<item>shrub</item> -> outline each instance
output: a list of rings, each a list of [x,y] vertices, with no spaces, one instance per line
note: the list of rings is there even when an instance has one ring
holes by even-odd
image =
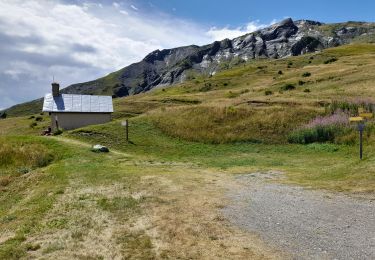
[[[343,112],[337,112],[334,114],[323,117],[319,116],[309,122],[308,124],[297,130],[292,132],[288,137],[288,142],[293,143],[303,144],[307,144],[317,142],[332,142],[349,127],[348,115]]]
[[[290,61],[289,63],[288,61],[288,66],[292,66],[293,64],[294,63]]]
[[[282,75],[283,73],[280,69],[278,72],[279,75]]]
[[[285,91],[294,90],[295,88],[295,86],[294,85],[289,83],[290,84],[286,84],[280,88],[281,91]]]
[[[266,96],[271,95],[274,93],[270,90],[266,90],[265,93]]]
[[[226,83],[223,83],[223,86],[228,86],[228,83],[224,82]]]
[[[200,88],[199,91],[202,92],[206,92],[212,90],[212,84],[210,83],[205,83],[205,85]]]
[[[311,89],[306,88],[306,90],[305,88],[303,92],[308,93],[312,92],[309,90]]]
[[[334,100],[326,109],[328,113],[333,114],[337,111],[339,110],[353,116],[358,115],[359,109],[360,108],[361,108],[369,112],[375,112],[375,100],[374,100],[370,98],[352,98],[354,99],[340,100]]]
[[[43,121],[43,117],[40,116],[36,116],[38,117],[35,117],[35,121]]]
[[[301,86],[305,84],[306,84],[306,82],[301,80],[299,80],[298,83],[299,86]]]
[[[224,95],[228,98],[235,98],[239,96],[241,94],[239,93],[230,91]]]
[[[321,142],[334,141],[335,135],[335,131],[336,133],[337,129],[331,126],[316,126],[318,127],[311,128],[307,128],[292,132],[288,137],[288,142],[290,143],[307,144],[317,142]]]
[[[324,60],[324,64],[329,64],[337,61],[338,59],[334,57],[329,59],[325,61]]]
[[[36,122],[32,122],[30,125],[30,128],[33,128],[37,126],[37,123]]]
[[[34,119],[36,117],[33,115],[28,118],[29,119]]]
[[[60,135],[64,132],[63,131],[62,129],[58,129],[54,131],[53,134],[53,135],[58,136],[56,135]]]
[[[311,73],[310,72],[306,72],[302,74],[302,77],[310,77],[311,75]]]
[[[0,112],[0,119],[4,119],[7,118],[7,113],[5,112]]]

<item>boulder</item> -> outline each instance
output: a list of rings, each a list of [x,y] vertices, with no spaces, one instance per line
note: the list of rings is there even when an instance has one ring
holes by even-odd
[[[109,149],[105,146],[104,146],[97,144],[98,145],[94,145],[92,148],[92,151],[95,152],[109,152]]]

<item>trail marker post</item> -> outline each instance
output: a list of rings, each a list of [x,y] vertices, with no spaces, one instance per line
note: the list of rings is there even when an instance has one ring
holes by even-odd
[[[371,118],[372,118],[373,114],[371,113],[362,113],[364,112],[358,114],[360,115],[357,117],[350,117],[349,120],[351,122],[356,122],[358,127],[359,135],[359,150],[360,160],[364,159],[363,158],[363,132],[365,128],[365,120]]]
[[[59,116],[55,115],[55,123],[57,131],[59,130],[58,117]]]
[[[125,128],[126,140],[126,142],[129,142],[128,128],[129,126],[128,119],[125,119],[127,120],[121,122],[122,126],[126,127]]]

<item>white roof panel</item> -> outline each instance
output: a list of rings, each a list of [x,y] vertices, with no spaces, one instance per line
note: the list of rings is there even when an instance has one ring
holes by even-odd
[[[62,94],[57,97],[53,97],[52,94],[46,94],[44,99],[43,108],[43,112],[76,112],[99,113],[109,113],[113,112],[113,105],[111,96],[105,96],[83,95]]]

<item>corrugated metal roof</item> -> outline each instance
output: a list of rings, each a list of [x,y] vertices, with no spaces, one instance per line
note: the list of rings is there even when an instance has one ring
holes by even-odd
[[[85,95],[63,94],[57,97],[53,97],[52,94],[46,94],[44,98],[43,109],[44,112],[75,112],[98,113],[108,113],[113,112],[113,105],[111,96],[101,96]]]

